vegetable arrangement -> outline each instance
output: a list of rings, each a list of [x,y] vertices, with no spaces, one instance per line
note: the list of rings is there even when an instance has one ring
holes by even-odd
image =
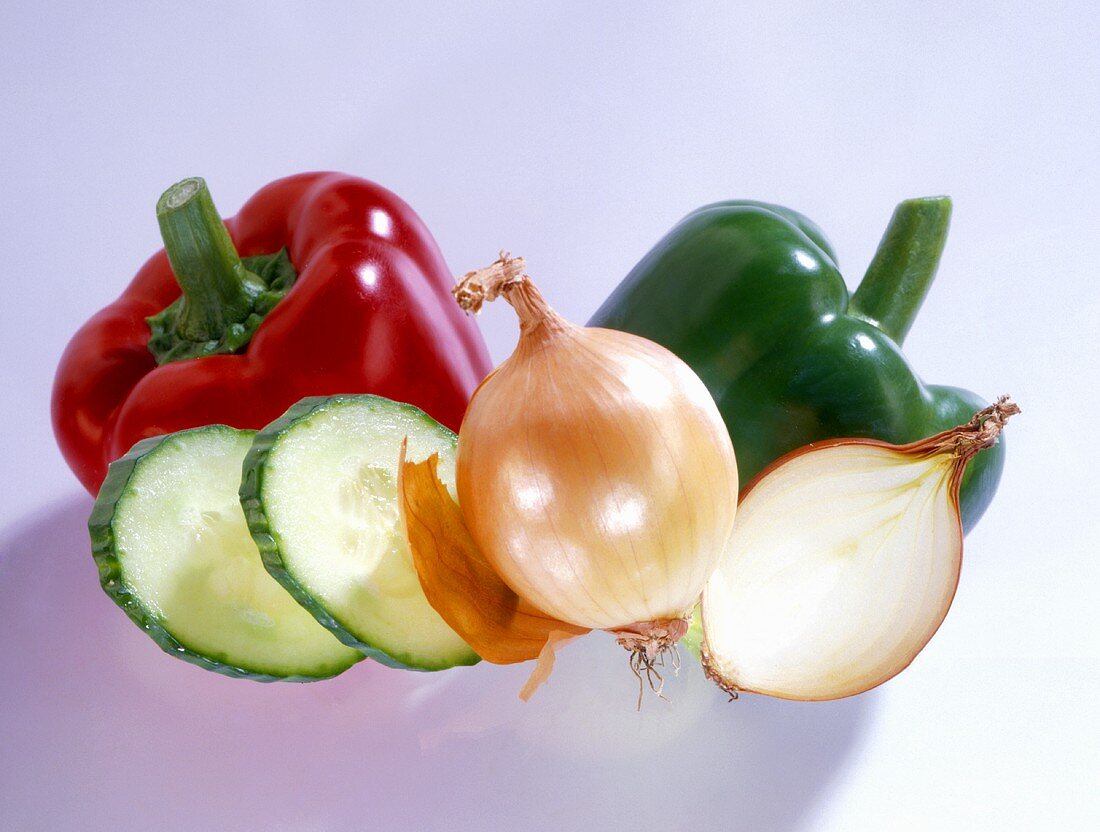
[[[403,462],[402,494],[410,545],[428,597],[458,633],[493,661],[512,662],[538,657],[556,633],[573,634],[594,628],[610,630],[631,653],[633,668],[649,670],[688,630],[691,612],[732,531],[737,499],[737,471],[733,448],[713,400],[693,371],[661,346],[629,334],[573,326],[550,309],[523,270],[524,261],[503,256],[491,268],[468,274],[454,290],[462,308],[476,312],[484,301],[503,295],[519,315],[521,337],[515,352],[476,391],[460,431],[456,481],[460,511],[434,480],[434,469],[415,476],[415,463]],[[513,627],[510,614],[520,601],[542,617],[543,641]],[[454,581],[448,573],[468,571],[463,562],[488,563],[494,572],[474,581]]]
[[[686,361],[706,383],[726,420],[746,482],[783,454],[816,441],[846,437],[874,438],[901,445],[959,425],[987,404],[978,395],[958,388],[923,384],[900,350],[935,276],[950,224],[951,202],[946,196],[907,200],[898,205],[863,280],[850,298],[830,243],[815,223],[789,209],[757,202],[731,201],[706,206],[689,214],[646,255],[594,315],[589,325],[625,330],[662,344]],[[1004,446],[999,444],[979,454],[968,468],[960,491],[964,528],[973,528],[992,500],[1004,463]]]
[[[899,206],[871,268],[850,304],[830,248],[818,228],[795,212],[758,203],[724,203],[692,213],[642,261],[586,328],[569,323],[549,307],[518,258],[502,257],[452,286],[431,237],[404,203],[372,183],[336,174],[306,174],[272,183],[223,225],[201,179],[183,180],[164,194],[157,208],[167,252],[153,256],[124,295],[76,334],[58,368],[53,414],[60,445],[82,483],[99,493],[89,524],[103,588],[166,652],[236,678],[307,681],[337,675],[365,656],[393,667],[421,670],[537,660],[523,698],[548,678],[558,648],[595,628],[611,632],[628,652],[631,670],[661,695],[665,666],[678,667],[677,645],[691,630],[706,672],[723,690],[810,700],[854,695],[886,681],[913,661],[945,617],[959,579],[963,537],[991,500],[1004,461],[1000,433],[1017,408],[1006,396],[987,406],[967,391],[924,386],[898,348],[927,290],[943,247],[950,206],[946,199],[911,200]],[[502,296],[518,315],[521,336],[513,355],[490,373],[484,345],[466,316]],[[753,480],[739,495],[738,467]]]

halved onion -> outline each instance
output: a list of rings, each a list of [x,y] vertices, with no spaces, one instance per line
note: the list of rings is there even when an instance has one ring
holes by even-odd
[[[703,658],[708,675],[733,695],[742,690],[797,700],[827,700],[860,693],[881,684],[908,666],[940,626],[954,597],[961,564],[963,540],[958,501],[959,483],[966,464],[979,450],[994,444],[1007,418],[1020,409],[1004,396],[965,425],[902,447],[862,438],[835,440],[798,449],[766,469],[743,493],[731,542],[705,587],[702,600]]]

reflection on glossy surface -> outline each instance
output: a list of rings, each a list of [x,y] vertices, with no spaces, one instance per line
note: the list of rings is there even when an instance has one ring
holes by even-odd
[[[748,697],[730,704],[685,655],[682,676],[668,680],[669,705],[649,696],[636,713],[637,682],[626,667],[626,655],[606,636],[587,637],[561,651],[554,675],[526,706],[515,697],[529,668],[482,665],[434,674],[394,671],[365,660],[337,679],[308,685],[251,683],[220,677],[166,657],[100,592],[83,525],[91,502],[81,497],[55,506],[3,532],[0,571],[0,813],[6,829],[156,829],[160,832],[261,829],[277,832],[360,832],[364,829],[483,830],[491,828],[628,830],[714,828],[714,818],[727,817],[726,830],[792,830],[841,766],[874,702],[873,695],[830,703],[798,704]]]
[[[371,231],[375,234],[381,237],[387,237],[391,234],[393,227],[393,222],[391,217],[388,213],[381,209],[372,209],[369,213],[369,223]]]
[[[377,266],[372,265],[365,265],[360,268],[358,273],[360,282],[365,288],[370,289],[374,288],[378,281],[379,274]]]

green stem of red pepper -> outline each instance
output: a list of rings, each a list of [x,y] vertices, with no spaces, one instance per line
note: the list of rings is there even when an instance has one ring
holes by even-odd
[[[193,177],[176,183],[163,194],[157,204],[157,216],[169,263],[182,292],[181,298],[160,313],[147,319],[151,330],[149,348],[159,363],[242,350],[265,316],[284,295],[297,276],[284,251],[241,260],[202,178]]]
[[[163,194],[157,204],[157,216],[167,256],[185,299],[176,324],[177,333],[189,340],[203,341],[219,338],[230,324],[243,321],[252,310],[255,297],[265,288],[258,278],[246,270],[215,207],[205,182],[200,178],[189,178],[173,185]]]
[[[947,197],[928,197],[906,200],[898,205],[867,271],[849,304],[849,314],[871,322],[900,345],[908,332],[934,279],[944,247],[950,222],[951,200]]]

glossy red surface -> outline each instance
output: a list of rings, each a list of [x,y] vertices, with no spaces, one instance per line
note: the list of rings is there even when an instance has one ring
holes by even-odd
[[[338,173],[305,173],[278,180],[258,191],[226,225],[241,257],[270,253],[286,246],[299,276],[289,293],[268,316],[242,354],[212,356],[157,366],[147,347],[149,329],[145,321],[181,294],[163,250],[151,257],[118,299],[91,318],[73,337],[62,356],[53,385],[52,414],[55,435],[68,464],[89,492],[98,491],[108,464],[143,438],[214,422],[258,430],[304,396],[343,393],[372,393],[414,404],[457,432],[470,395],[491,368],[488,353],[476,326],[450,298],[453,278],[432,236],[414,211],[396,195],[367,180]]]

